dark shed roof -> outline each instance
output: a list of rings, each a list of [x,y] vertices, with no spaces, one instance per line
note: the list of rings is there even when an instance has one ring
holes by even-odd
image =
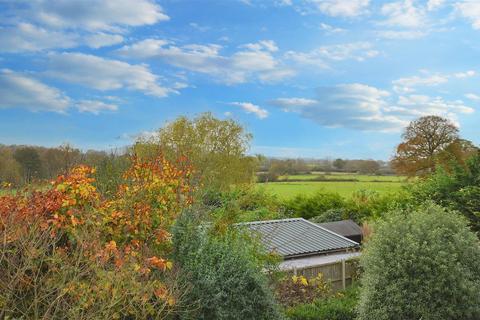
[[[318,225],[329,230],[341,235],[345,237],[360,235],[361,237],[362,233],[362,230],[360,226],[353,221],[351,220],[343,220],[341,221],[330,222],[324,223],[319,223]]]
[[[360,245],[353,241],[302,218],[295,218],[293,219],[288,219],[252,222],[239,224],[247,227],[252,230],[259,232],[261,240],[266,246],[268,250],[273,251],[287,258],[325,253],[343,250],[351,248],[356,248]]]

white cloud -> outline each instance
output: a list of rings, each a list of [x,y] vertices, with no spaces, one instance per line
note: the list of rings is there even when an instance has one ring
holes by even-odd
[[[480,1],[475,1],[467,0],[465,1],[459,2],[454,5],[457,12],[462,16],[471,22],[473,28],[477,30],[480,29]]]
[[[341,0],[308,0],[307,2],[314,4],[319,11],[324,14],[335,17],[355,17],[367,13],[367,9],[369,5],[370,0],[347,0],[349,1]]]
[[[378,31],[377,33],[381,38],[390,39],[399,39],[408,40],[421,38],[427,35],[429,33],[425,31],[415,30],[403,30],[399,31],[395,30],[384,30],[382,31]]]
[[[272,104],[282,108],[284,111],[299,113],[302,117],[310,119],[324,126],[331,127],[342,127],[361,130],[382,131],[394,131],[404,126],[407,122],[402,119],[386,114],[385,109],[389,106],[385,99],[390,96],[389,92],[366,85],[365,84],[345,84],[332,87],[322,87],[317,89],[317,99],[287,98],[272,100]]]
[[[394,89],[397,92],[401,92],[406,93],[415,91],[414,87],[421,86],[436,86],[448,82],[448,76],[437,74],[432,75],[428,75],[423,77],[417,76],[407,77],[398,79],[393,81]]]
[[[281,65],[280,61],[271,54],[278,49],[273,41],[269,40],[264,40],[257,43],[252,43],[241,46],[240,50],[235,52],[229,56],[221,54],[222,46],[214,44],[207,44],[203,45],[193,44],[178,46],[165,40],[147,39],[129,46],[125,46],[118,51],[122,55],[137,58],[146,58],[159,59],[176,67],[199,73],[206,74],[220,81],[230,84],[243,83],[250,79],[255,78],[264,81],[277,81],[293,75],[293,71]]]
[[[17,26],[0,28],[0,52],[31,52],[62,48],[63,49],[78,47],[80,45],[85,44],[93,48],[98,48],[123,42],[123,38],[121,35],[100,33],[82,35],[72,32],[56,31],[47,29],[27,23],[19,23]]]
[[[465,93],[465,97],[471,100],[476,101],[480,101],[480,96],[476,94],[471,93],[467,93],[466,95]]]
[[[45,111],[61,113],[66,113],[70,108],[75,107],[78,111],[92,113],[97,115],[104,111],[118,111],[118,105],[95,100],[81,100],[76,102],[56,88],[49,86],[30,76],[6,69],[0,71],[0,108],[22,108],[36,112]],[[115,97],[106,97],[106,99],[115,100]]]
[[[426,17],[424,8],[416,7],[413,0],[406,0],[402,1],[394,2],[384,4],[381,9],[381,13],[387,18],[381,23],[388,26],[410,28],[419,28],[425,26],[426,22]]]
[[[291,98],[279,98],[272,101],[272,104],[283,107],[284,108],[283,110],[287,112],[291,110],[291,108],[305,107],[312,106],[316,104],[317,104],[317,100],[302,98],[295,97]]]
[[[10,70],[4,69],[0,71],[0,108],[24,108],[33,111],[50,111],[64,113],[68,108],[70,104],[70,99],[57,89],[46,85],[38,80],[32,78],[19,73],[14,72]]]
[[[118,106],[114,104],[109,104],[101,101],[89,100],[80,100],[82,101],[78,101],[75,105],[80,112],[87,112],[95,114],[98,114],[103,111],[116,111],[118,110]]]
[[[89,47],[97,49],[101,47],[109,46],[121,43],[124,41],[123,36],[116,34],[98,33],[97,33],[86,36],[84,41]]]
[[[445,0],[428,0],[427,5],[427,10],[430,11],[436,10],[440,8],[445,5]]]
[[[195,29],[201,32],[205,32],[211,29],[210,27],[201,25],[197,23],[191,22],[193,23],[189,23],[190,26]]]
[[[48,30],[28,23],[21,23],[14,27],[6,27],[0,28],[0,51],[7,52],[39,51],[54,48],[71,48],[77,46],[79,41],[78,35],[71,33],[67,33]]]
[[[413,117],[418,117],[430,115],[436,115],[448,118],[453,121],[458,125],[458,114],[470,114],[474,112],[474,109],[464,104],[462,100],[447,101],[440,97],[432,97],[424,95],[411,95],[407,96],[399,96],[397,103],[399,105],[389,109],[390,113],[400,116]]]
[[[378,55],[379,51],[375,50],[370,42],[354,42],[351,43],[321,46],[309,52],[303,52],[289,51],[285,54],[286,58],[290,59],[298,63],[308,65],[312,65],[323,68],[328,68],[330,62],[335,61],[352,60],[363,61],[367,59],[372,58]]]
[[[331,87],[322,87],[317,90],[317,95],[316,99],[292,98],[282,98],[271,101],[273,105],[280,107],[286,112],[295,112],[324,126],[331,127],[343,127],[353,129],[372,131],[397,131],[406,125],[414,118],[433,114],[447,117],[456,122],[458,114],[468,114],[474,112],[474,109],[464,104],[462,100],[447,101],[440,97],[432,97],[424,95],[417,95],[399,96],[396,103],[391,102],[391,93],[363,84],[344,84]]]
[[[146,65],[134,65],[116,60],[111,60],[92,55],[77,53],[53,53],[48,56],[49,59],[47,75],[73,83],[79,84],[99,90],[113,90],[125,88],[132,90],[140,91],[146,94],[160,97],[164,97],[175,90],[163,86],[158,83],[158,76],[152,73]]]
[[[0,51],[7,52],[26,52],[46,50],[58,48],[64,49],[87,45],[95,49],[105,46],[109,46],[123,42],[123,36],[118,33],[127,32],[129,27],[134,27],[154,24],[161,21],[168,20],[168,16],[164,14],[161,7],[152,0],[33,0],[13,2],[0,15],[4,25],[0,30]]]
[[[247,113],[252,113],[256,115],[259,119],[263,119],[267,117],[268,117],[268,111],[254,104],[247,102],[232,102],[231,105],[239,106],[240,107]]]
[[[266,51],[274,52],[278,51],[278,47],[277,46],[273,40],[261,40],[255,43],[250,43],[240,46],[254,51],[268,50]]]
[[[473,70],[467,70],[469,71],[456,73],[455,72],[454,77],[459,78],[465,78],[472,77],[476,75],[476,72]]]
[[[319,26],[321,30],[325,31],[325,33],[330,34],[335,34],[345,32],[346,30],[341,28],[335,27],[325,23],[320,23],[320,26]]]
[[[153,1],[147,0],[103,0],[99,1],[89,0],[33,0],[28,3],[28,9],[20,11],[28,18],[48,26],[58,28],[70,28],[77,29],[79,28],[87,30],[116,31],[125,27],[133,27],[153,24],[170,19],[163,11],[161,7]]]
[[[393,85],[395,91],[399,93],[410,93],[415,91],[415,87],[422,86],[437,86],[446,83],[453,78],[461,79],[475,76],[476,72],[473,70],[468,70],[464,72],[459,72],[451,74],[429,74],[428,71],[423,71],[424,76],[415,76],[402,78],[392,81]]]

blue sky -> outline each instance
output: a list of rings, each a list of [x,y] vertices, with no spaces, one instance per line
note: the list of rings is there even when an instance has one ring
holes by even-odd
[[[479,144],[480,68],[480,1],[427,0],[423,1],[325,0],[220,1],[152,0],[42,0],[18,1],[0,0],[0,143],[55,146],[67,141],[83,149],[106,149],[127,145],[140,135],[147,135],[180,115],[192,116],[209,110],[221,118],[232,118],[240,122],[254,135],[251,152],[284,157],[338,157],[388,159],[399,141],[402,130],[409,121],[423,115],[436,114],[446,117],[459,125],[462,136]]]

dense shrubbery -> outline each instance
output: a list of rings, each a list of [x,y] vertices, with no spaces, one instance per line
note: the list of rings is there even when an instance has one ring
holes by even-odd
[[[455,212],[448,211],[436,205],[430,205],[410,212],[398,210],[392,213],[375,227],[375,232],[368,242],[361,259],[364,271],[359,309],[359,319],[365,320],[376,319],[480,319],[480,244],[476,236],[466,226],[466,220]]]
[[[412,188],[413,195],[417,202],[421,203],[427,200],[431,200],[438,204],[451,209],[457,210],[463,214],[468,220],[473,230],[480,231],[480,153],[477,153],[466,161],[464,165],[457,164],[452,166],[450,173],[441,167],[431,176],[425,180],[419,183]]]
[[[225,192],[211,191],[202,193],[203,204],[210,209],[213,216],[220,217],[232,223],[237,222],[243,222],[259,220],[265,220],[278,219],[286,216],[284,212],[284,208],[278,199],[274,196],[268,193],[263,189],[259,189],[254,186],[241,186]]]
[[[293,320],[315,320],[319,319],[326,320],[354,320],[356,317],[356,308],[358,301],[359,286],[355,285],[346,290],[335,295],[324,299],[319,299],[311,303],[305,304],[300,304],[287,310],[287,316]]]
[[[366,220],[375,219],[383,216],[385,212],[397,208],[404,208],[413,202],[410,195],[407,191],[402,191],[395,194],[387,194],[381,195],[375,192],[367,191],[358,191],[352,195],[351,199],[346,199],[334,193],[318,192],[311,196],[307,196],[301,195],[285,202],[286,211],[288,215],[310,219],[317,223],[350,219],[360,223]]]
[[[319,273],[316,278],[308,279],[302,275],[298,276],[293,276],[287,275],[277,281],[276,282],[276,294],[279,302],[285,306],[293,306],[302,303],[309,303],[316,299],[325,297],[331,294],[331,284],[323,279],[323,274]]]
[[[133,159],[132,165],[123,177],[123,181],[115,195],[108,199],[102,199],[94,186],[93,169],[83,166],[74,168],[69,175],[59,177],[50,187],[37,191],[0,197],[0,243],[0,318],[97,319],[132,318],[141,319],[153,318],[162,319],[175,311],[178,294],[175,273],[171,271],[173,262],[168,259],[171,251],[169,229],[179,212],[191,203],[191,188],[189,182],[189,170],[178,170],[175,165],[161,158],[146,162]]]
[[[298,217],[302,217],[308,219],[318,216],[323,215],[327,211],[331,209],[336,209],[340,208],[345,207],[345,199],[338,194],[334,193],[317,192],[311,196],[299,195],[290,200],[285,203],[287,212],[292,215]]]
[[[189,306],[188,310],[180,314],[180,319],[282,319],[282,315],[276,304],[263,269],[265,265],[262,252],[257,251],[259,248],[254,241],[236,230],[226,230],[223,234],[216,231],[214,226],[202,224],[196,219],[192,219],[193,214],[184,216],[178,220],[174,231],[175,257],[181,269],[181,282],[190,287],[183,296],[181,304]]]

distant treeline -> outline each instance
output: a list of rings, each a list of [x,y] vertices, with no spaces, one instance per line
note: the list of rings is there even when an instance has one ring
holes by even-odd
[[[287,159],[267,158],[262,156],[258,156],[259,161],[258,182],[275,181],[281,176],[304,174],[309,174],[313,172],[323,172],[321,173],[338,172],[386,175],[390,175],[395,173],[391,167],[389,162],[367,159],[369,160],[354,159],[352,160],[339,158],[334,160],[328,159]]]
[[[120,170],[128,165],[128,152],[124,150],[101,151],[93,150],[83,151],[68,144],[50,148],[41,146],[7,145],[0,145],[0,182],[7,182],[19,186],[37,181],[53,179],[60,174],[64,174],[75,165],[84,164],[97,168],[106,174],[114,174],[116,166]],[[309,174],[313,172],[327,173],[332,172],[346,172],[366,174],[379,174],[383,175],[394,174],[388,162],[372,160],[324,159],[284,159],[270,158],[257,154],[258,173],[259,181],[275,181],[281,176],[303,174]]]
[[[85,164],[96,167],[111,167],[114,163],[126,158],[125,153],[115,152],[96,151],[94,150],[82,151],[67,144],[56,147],[50,148],[38,146],[7,145],[0,145],[0,182],[4,182],[11,183],[18,186],[41,180],[46,180],[53,179],[59,175],[68,172],[69,169],[78,164]]]

